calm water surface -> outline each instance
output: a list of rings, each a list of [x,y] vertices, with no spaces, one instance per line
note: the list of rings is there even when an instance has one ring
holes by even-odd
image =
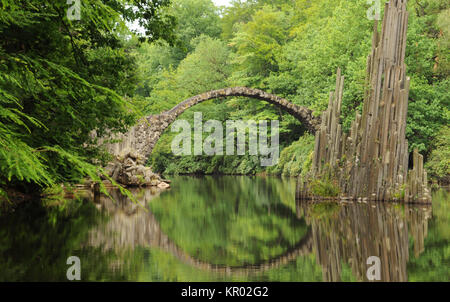
[[[434,193],[432,205],[408,206],[391,203],[303,203],[295,200],[295,179],[284,179],[272,177],[237,177],[233,176],[209,177],[178,176],[170,178],[174,181],[170,190],[158,193],[148,189],[138,189],[132,192],[143,206],[138,206],[114,191],[110,191],[116,202],[104,196],[95,200],[88,197],[77,200],[68,200],[59,206],[43,207],[36,203],[25,204],[8,215],[0,216],[0,281],[66,281],[67,261],[68,256],[78,256],[81,261],[81,279],[86,281],[366,281],[367,257],[378,256],[381,260],[381,281],[450,281],[450,194],[443,190]]]

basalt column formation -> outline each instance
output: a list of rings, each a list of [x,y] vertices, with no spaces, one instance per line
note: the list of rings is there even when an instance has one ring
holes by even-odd
[[[328,109],[322,114],[321,125],[316,133],[314,154],[311,170],[308,176],[299,181],[298,197],[302,199],[319,198],[313,184],[325,179],[336,188],[334,197],[353,199],[384,200],[401,200],[405,202],[430,202],[431,198],[427,184],[427,174],[423,166],[423,158],[417,150],[413,151],[413,168],[408,171],[409,154],[407,141],[405,135],[410,78],[406,76],[405,54],[408,13],[406,7],[406,0],[392,0],[386,3],[381,33],[378,32],[377,22],[375,22],[372,44],[372,50],[367,59],[366,89],[362,114],[357,113],[348,133],[343,132],[340,119],[344,80],[340,70],[337,71],[336,90],[330,93]]]

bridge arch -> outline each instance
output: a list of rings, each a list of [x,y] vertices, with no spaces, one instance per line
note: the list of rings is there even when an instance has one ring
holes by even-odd
[[[289,113],[301,122],[307,128],[309,132],[314,133],[320,122],[320,118],[312,116],[313,111],[307,108],[296,105],[281,97],[265,92],[261,90],[244,87],[231,87],[207,92],[188,98],[171,109],[160,114],[147,116],[143,119],[125,135],[126,146],[121,146],[114,148],[110,148],[110,151],[115,154],[120,154],[125,147],[136,151],[147,159],[150,156],[154,147],[162,134],[169,125],[180,115],[188,109],[198,104],[211,99],[241,96],[262,100],[274,105]]]

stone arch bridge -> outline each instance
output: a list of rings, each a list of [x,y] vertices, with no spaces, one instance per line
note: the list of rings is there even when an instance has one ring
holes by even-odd
[[[151,115],[141,119],[137,125],[133,127],[125,134],[117,137],[121,142],[107,145],[107,150],[114,155],[120,155],[125,150],[132,150],[136,152],[144,158],[148,158],[152,152],[154,147],[162,134],[176,118],[188,109],[200,103],[211,99],[242,96],[262,100],[274,105],[289,113],[297,119],[313,134],[321,122],[319,117],[314,117],[312,110],[294,104],[285,99],[258,89],[254,89],[245,87],[232,87],[206,92],[192,97],[185,100],[169,110],[157,115]]]

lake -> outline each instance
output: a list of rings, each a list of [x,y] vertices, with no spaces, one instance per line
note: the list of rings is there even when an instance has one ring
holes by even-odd
[[[171,189],[160,192],[152,188],[131,190],[140,204],[134,203],[114,190],[109,191],[111,197],[103,196],[93,199],[90,195],[58,202],[58,206],[49,206],[52,201],[44,203],[34,202],[21,205],[13,212],[0,216],[0,281],[67,281],[68,257],[75,256],[80,259],[81,281],[367,281],[367,271],[373,264],[367,260],[374,255],[379,261],[379,276],[382,281],[450,281],[450,194],[444,189],[433,192],[433,205],[406,205],[398,203],[352,202],[307,202],[295,200],[296,179],[258,176],[173,176]]]

